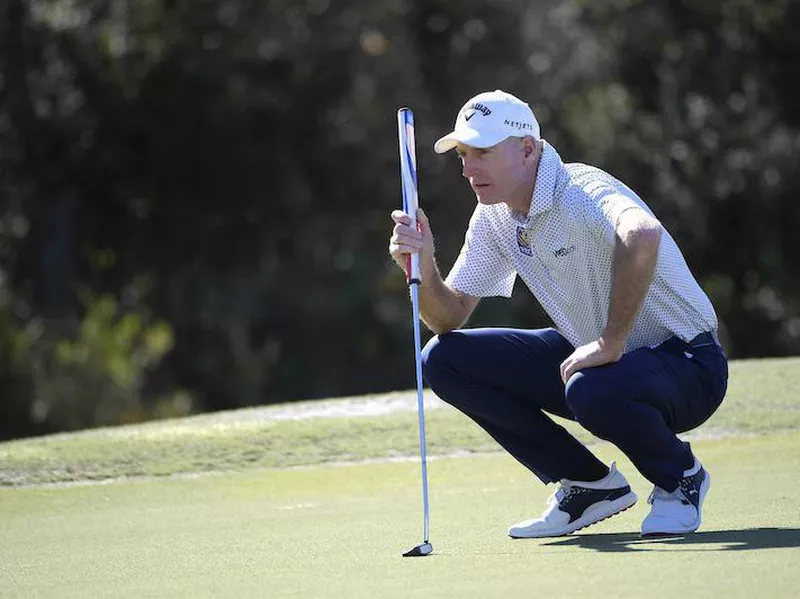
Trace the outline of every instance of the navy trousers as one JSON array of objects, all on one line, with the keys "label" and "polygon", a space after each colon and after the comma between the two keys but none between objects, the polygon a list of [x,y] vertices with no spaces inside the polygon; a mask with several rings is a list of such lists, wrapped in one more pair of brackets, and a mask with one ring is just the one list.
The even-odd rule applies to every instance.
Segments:
[{"label": "navy trousers", "polygon": [[530,330],[499,328],[453,330],[429,340],[422,353],[424,378],[435,394],[474,420],[516,459],[546,483],[566,478],[574,480],[592,480],[599,477],[592,474],[608,470],[588,449],[546,414],[554,414],[576,421],[593,434],[616,445],[649,481],[670,492],[676,488],[684,470],[693,464],[690,445],[675,435],[695,428],[709,418],[723,400],[727,386],[728,368],[726,355],[708,332],[687,343],[674,336],[655,348],[642,348],[625,354],[618,362],[577,372],[564,387],[558,367],[575,348],[555,329]]}]

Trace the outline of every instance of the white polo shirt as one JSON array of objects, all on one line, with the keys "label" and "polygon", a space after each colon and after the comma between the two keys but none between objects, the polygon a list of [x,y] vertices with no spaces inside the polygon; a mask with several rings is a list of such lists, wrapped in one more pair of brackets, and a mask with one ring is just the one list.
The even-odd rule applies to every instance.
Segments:
[{"label": "white polo shirt", "polygon": [[[652,215],[652,211],[631,189],[601,169],[580,163],[563,163],[555,148],[544,142],[544,146],[528,216],[514,212],[504,203],[489,206],[478,204],[471,218],[462,250],[446,280],[454,289],[475,297],[501,296],[510,297],[515,279],[519,275],[540,303],[562,335],[576,347],[598,339],[605,328],[609,310],[616,221],[626,209],[641,209]],[[686,341],[703,332],[716,331],[718,322],[712,304],[693,276],[673,238],[664,230],[661,239],[654,277],[625,348],[625,353],[644,346],[652,347],[675,335]]]}]

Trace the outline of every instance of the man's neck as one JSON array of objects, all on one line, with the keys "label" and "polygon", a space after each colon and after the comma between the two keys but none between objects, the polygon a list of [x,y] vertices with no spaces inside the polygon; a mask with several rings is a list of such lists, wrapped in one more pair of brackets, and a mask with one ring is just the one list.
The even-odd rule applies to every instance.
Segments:
[{"label": "man's neck", "polygon": [[529,213],[537,180],[538,170],[543,152],[543,143],[540,139],[537,143],[537,154],[529,172],[529,176],[526,179],[518,188],[512,198],[505,202],[510,209],[514,212],[526,217]]}]

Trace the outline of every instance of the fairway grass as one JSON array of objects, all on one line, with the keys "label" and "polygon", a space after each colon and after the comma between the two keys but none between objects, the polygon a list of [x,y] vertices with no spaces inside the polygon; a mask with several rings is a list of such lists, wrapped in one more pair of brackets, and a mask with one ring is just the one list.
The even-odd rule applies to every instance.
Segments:
[{"label": "fairway grass", "polygon": [[800,358],[733,361],[727,398],[712,419],[687,437],[712,478],[700,533],[671,539],[641,540],[638,533],[650,487],[619,451],[563,419],[555,419],[593,448],[604,461],[616,460],[640,498],[631,510],[571,536],[546,540],[510,540],[505,532],[509,524],[540,514],[553,487],[541,484],[465,417],[428,393],[426,401],[433,556],[402,559],[401,553],[422,542],[422,506],[415,392],[247,409],[144,424],[0,443],[0,598],[131,597],[405,598],[418,594],[427,598],[590,597],[798,597],[800,586]]},{"label": "fairway grass", "polygon": [[[375,396],[310,402],[215,413],[186,418],[0,443],[0,487],[48,483],[99,481],[108,479],[273,468],[370,459],[387,459],[419,455],[419,443],[415,393],[406,391]],[[735,361],[731,362],[729,388],[725,401],[709,421],[691,434],[707,437],[765,433],[800,429],[800,357]],[[491,438],[460,413],[442,403],[428,390],[426,394],[427,447],[432,455],[495,451],[499,448]],[[574,423],[554,417],[561,424],[587,444],[596,440]]]},{"label": "fairway grass", "polygon": [[546,540],[510,540],[504,532],[508,524],[540,512],[550,491],[508,456],[500,453],[431,460],[429,466],[433,555],[423,558],[401,558],[401,553],[422,541],[421,499],[418,463],[389,462],[268,470],[155,480],[118,481],[102,484],[0,489],[0,597],[267,597],[274,598],[357,597],[406,598],[410,596],[490,598],[523,597],[796,597],[800,581],[800,512],[796,507],[800,491],[800,431],[776,434],[697,441],[692,445],[713,478],[700,533],[666,540],[642,541],[637,535],[650,487],[613,446],[598,443],[597,454],[607,462],[615,458],[641,500],[625,513],[572,536]]}]

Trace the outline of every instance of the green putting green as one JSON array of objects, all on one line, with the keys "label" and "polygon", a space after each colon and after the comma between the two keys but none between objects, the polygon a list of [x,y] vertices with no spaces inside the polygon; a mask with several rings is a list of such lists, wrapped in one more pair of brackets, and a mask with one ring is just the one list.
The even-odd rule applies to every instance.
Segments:
[{"label": "green putting green", "polygon": [[638,527],[647,510],[648,485],[616,449],[603,443],[595,447],[604,460],[616,459],[641,499],[629,511],[572,536],[545,540],[510,540],[505,534],[506,525],[540,512],[552,488],[543,486],[504,453],[433,459],[429,464],[433,556],[402,559],[401,553],[422,541],[422,511],[418,461],[333,465],[87,484],[1,489],[0,494],[0,595],[4,597],[412,597],[524,597],[547,596],[626,597],[797,597],[800,584],[800,480],[800,432],[694,441],[693,446],[713,478],[700,533],[684,537],[655,541],[638,539]]}]

